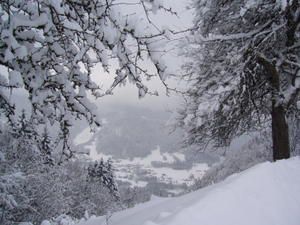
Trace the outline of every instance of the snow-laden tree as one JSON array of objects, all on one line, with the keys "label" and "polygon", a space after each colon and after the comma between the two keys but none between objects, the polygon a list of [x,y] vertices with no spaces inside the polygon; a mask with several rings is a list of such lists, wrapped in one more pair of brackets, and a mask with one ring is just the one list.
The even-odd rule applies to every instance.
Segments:
[{"label": "snow-laden tree", "polygon": [[120,200],[120,195],[118,189],[117,183],[116,183],[113,169],[111,160],[104,162],[102,158],[100,161],[97,161],[92,164],[88,167],[88,175],[87,180],[96,182],[99,185],[106,187],[109,191],[112,196],[118,201]]},{"label": "snow-laden tree", "polygon": [[[120,197],[112,169],[111,161],[100,163],[96,166],[85,159],[74,159],[59,165],[52,154],[52,141],[48,133],[47,129],[45,129],[42,136],[36,139],[35,133],[28,117],[24,111],[13,126],[9,126],[5,123],[0,123],[0,224],[9,225],[17,223],[21,221],[26,221],[38,224],[45,219],[50,219],[58,216],[62,214],[67,214],[77,218],[82,218],[86,212],[97,215],[103,215],[108,212],[112,212],[121,207]],[[88,165],[93,165],[93,177],[89,176]]]},{"label": "snow-laden tree", "polygon": [[47,127],[45,127],[40,139],[38,143],[39,148],[41,156],[42,156],[44,164],[46,164],[52,166],[54,165],[53,153],[52,151],[54,147],[53,146],[53,142],[49,134]]},{"label": "snow-laden tree", "polygon": [[37,170],[36,166],[40,163],[42,156],[41,151],[38,146],[38,136],[35,129],[30,120],[23,110],[21,114],[18,118],[16,118],[14,123],[4,129],[4,134],[7,133],[7,142],[3,149],[6,153],[6,157],[11,160],[11,162],[16,168],[20,168],[24,172],[33,170]]},{"label": "snow-laden tree", "polygon": [[298,0],[288,0],[284,1],[272,0],[257,1],[249,0],[194,0],[196,14],[195,23],[196,28],[188,39],[188,47],[185,53],[191,60],[184,66],[188,73],[187,78],[190,83],[186,98],[186,105],[180,113],[179,124],[187,129],[187,144],[207,143],[211,141],[218,145],[229,144],[232,138],[245,132],[268,126],[272,126],[273,152],[273,160],[290,157],[289,135],[287,121],[288,116],[299,114],[300,66],[300,34],[299,30],[300,18],[300,4]]},{"label": "snow-laden tree", "polygon": [[[87,96],[91,94],[96,98],[110,93],[119,84],[129,81],[135,84],[138,89],[138,96],[143,97],[146,93],[151,94],[145,84],[145,80],[157,77],[164,81],[166,77],[166,67],[159,54],[160,46],[156,42],[163,38],[166,31],[155,26],[151,19],[151,14],[161,10],[172,13],[171,9],[164,8],[162,1],[152,0],[143,0],[135,2],[130,1],[104,0],[39,0],[35,1],[3,0],[0,4],[0,63],[1,67],[0,82],[0,96],[1,112],[7,116],[14,114],[15,108],[9,97],[9,89],[22,88],[27,91],[32,108],[33,118],[37,124],[49,122],[59,124],[61,129],[61,138],[66,140],[69,135],[69,128],[72,123],[72,118],[86,118],[90,125],[99,125],[93,112],[93,108]],[[110,72],[110,65],[117,60],[117,67],[114,72],[115,78],[109,90],[103,91],[91,78],[91,72],[96,64],[100,64],[104,72]],[[122,12],[122,7],[133,5],[144,15],[130,15]],[[146,60],[149,64],[155,70],[151,71],[145,65]],[[68,149],[68,143],[64,142],[64,148]],[[9,72],[7,77],[3,71]],[[71,155],[66,150],[64,154]],[[103,71],[99,71],[99,77]]]},{"label": "snow-laden tree", "polygon": [[0,224],[7,225],[12,224],[12,221],[17,221],[17,216],[12,212],[23,210],[24,206],[23,203],[27,201],[27,198],[25,193],[23,183],[24,185],[25,176],[15,163],[18,160],[16,156],[16,150],[12,154],[11,148],[13,143],[15,143],[13,138],[10,132],[8,132],[9,129],[1,124],[0,127],[0,182]]}]

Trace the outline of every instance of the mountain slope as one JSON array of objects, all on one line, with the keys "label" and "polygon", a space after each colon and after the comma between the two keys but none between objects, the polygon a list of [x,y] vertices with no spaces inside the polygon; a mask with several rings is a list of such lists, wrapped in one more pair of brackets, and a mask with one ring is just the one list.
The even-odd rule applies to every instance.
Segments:
[{"label": "mountain slope", "polygon": [[[296,157],[291,159],[279,161],[275,163],[268,162],[260,164],[241,173],[231,176],[224,181],[206,188],[200,190],[183,196],[174,198],[155,198],[149,202],[115,214],[109,219],[109,225],[197,225],[201,224],[210,225],[231,225],[235,224],[244,225],[299,225],[300,217],[300,178],[299,174],[300,168],[300,158]],[[83,225],[102,225],[106,224],[106,217],[97,217],[78,224]]]},{"label": "mountain slope", "polygon": [[114,105],[107,105],[103,111],[99,112],[99,116],[102,126],[93,133],[90,133],[89,127],[85,127],[83,123],[75,123],[73,142],[78,152],[89,153],[91,160],[111,159],[116,173],[117,180],[121,182],[123,186],[147,188],[151,193],[162,196],[167,196],[179,194],[186,191],[187,187],[194,184],[196,179],[200,179],[204,174],[212,163],[218,160],[219,156],[214,156],[213,153],[197,153],[197,158],[191,149],[182,150],[180,142],[182,139],[182,131],[177,131],[168,135],[166,124],[170,114],[163,111],[146,109],[134,106]]}]

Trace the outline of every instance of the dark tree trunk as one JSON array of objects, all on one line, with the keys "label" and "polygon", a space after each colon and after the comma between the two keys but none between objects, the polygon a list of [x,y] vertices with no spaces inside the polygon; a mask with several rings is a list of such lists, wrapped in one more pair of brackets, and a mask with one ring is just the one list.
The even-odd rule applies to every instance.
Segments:
[{"label": "dark tree trunk", "polygon": [[280,91],[280,79],[279,74],[275,66],[269,61],[263,57],[258,55],[257,58],[259,63],[265,68],[268,75],[270,76],[269,81],[273,89],[272,94],[272,109],[271,113],[272,121],[272,130],[273,152],[273,159],[274,161],[282,159],[290,158],[290,149],[289,136],[288,125],[286,121],[285,114],[285,109],[283,105],[277,103],[276,99]]},{"label": "dark tree trunk", "polygon": [[273,150],[273,159],[274,161],[282,159],[285,159],[290,157],[290,151],[289,136],[288,127],[285,116],[285,111],[283,107],[284,106],[276,106],[274,102],[272,108],[272,130]]}]

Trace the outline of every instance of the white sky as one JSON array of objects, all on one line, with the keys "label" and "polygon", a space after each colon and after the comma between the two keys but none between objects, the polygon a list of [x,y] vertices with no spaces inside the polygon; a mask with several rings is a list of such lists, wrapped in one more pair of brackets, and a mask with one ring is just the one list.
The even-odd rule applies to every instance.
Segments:
[{"label": "white sky", "polygon": [[[174,96],[167,97],[165,93],[165,88],[159,80],[154,80],[147,84],[151,91],[157,90],[159,93],[159,97],[146,95],[143,99],[138,99],[138,91],[136,87],[128,82],[126,86],[116,88],[111,96],[106,96],[97,100],[97,105],[101,105],[101,103],[109,103],[136,104],[143,107],[148,107],[161,110],[169,110],[175,107],[179,99]],[[191,0],[163,0],[164,5],[171,8],[178,13],[178,17],[161,12],[151,18],[158,26],[162,27],[166,26],[174,30],[184,30],[192,26],[192,18],[193,20],[192,10],[188,10],[187,7]],[[114,74],[113,73],[113,66],[111,69],[112,74],[105,74],[103,73],[100,65],[95,68],[92,77],[100,84],[102,84],[104,89],[107,89],[113,81]],[[180,65],[183,60],[182,58],[177,56],[176,50],[173,50],[166,55],[164,60],[169,68],[173,70],[171,72],[180,73]],[[172,87],[180,86],[180,82],[169,79],[166,82]],[[135,6],[134,6],[129,9],[125,9],[135,13]],[[134,0],[124,0],[124,2],[138,2]]]},{"label": "white sky", "polygon": [[[160,110],[171,110],[177,104],[178,100],[175,96],[167,97],[165,94],[165,89],[160,81],[157,79],[147,84],[151,91],[157,90],[159,93],[159,97],[146,95],[143,99],[138,99],[138,91],[136,87],[129,83],[124,87],[118,87],[114,90],[114,94],[97,99],[95,103],[101,108],[102,103],[132,104]],[[191,0],[162,0],[165,6],[170,7],[178,13],[178,17],[168,14],[160,12],[151,18],[153,22],[160,27],[164,27],[166,26],[174,30],[184,30],[192,25],[192,11],[186,8]],[[93,70],[93,78],[104,90],[109,88],[113,81],[114,75],[114,70],[112,66],[111,70],[112,74],[104,74],[100,64]],[[166,65],[176,73],[180,73],[180,65],[183,60],[177,56],[176,50],[174,50],[169,52],[165,59]],[[17,99],[14,101],[20,102],[18,99],[25,94],[20,90],[14,90]],[[166,81],[171,87],[175,87],[180,84],[176,81],[170,79]],[[135,13],[139,12],[134,10],[136,6],[130,6],[133,8],[125,9]],[[139,0],[119,0],[123,2],[139,2]],[[0,68],[0,73],[5,74],[8,72],[1,67]],[[22,104],[21,108],[25,107]]]}]

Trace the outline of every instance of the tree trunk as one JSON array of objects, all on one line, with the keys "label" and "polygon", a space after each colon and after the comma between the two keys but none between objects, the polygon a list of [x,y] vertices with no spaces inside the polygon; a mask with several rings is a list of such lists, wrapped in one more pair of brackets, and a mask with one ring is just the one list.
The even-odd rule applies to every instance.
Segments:
[{"label": "tree trunk", "polygon": [[274,161],[282,159],[290,158],[290,151],[289,134],[288,125],[286,121],[285,114],[285,109],[283,105],[277,104],[276,100],[280,91],[280,77],[278,72],[272,62],[268,61],[265,57],[258,55],[257,58],[259,63],[265,68],[267,73],[270,76],[269,81],[273,89],[272,92],[272,110],[271,114],[272,120],[272,130],[273,152],[273,159]]},{"label": "tree trunk", "polygon": [[280,106],[276,106],[275,102],[273,102],[272,107],[272,130],[273,150],[273,159],[274,161],[282,159],[285,159],[290,157],[290,153],[289,134],[288,127],[285,116],[285,111],[283,107],[284,106],[278,105]]}]

